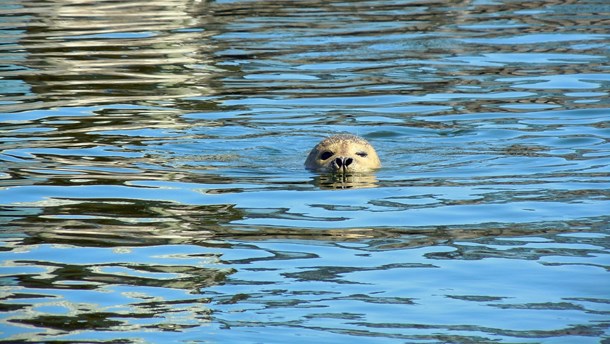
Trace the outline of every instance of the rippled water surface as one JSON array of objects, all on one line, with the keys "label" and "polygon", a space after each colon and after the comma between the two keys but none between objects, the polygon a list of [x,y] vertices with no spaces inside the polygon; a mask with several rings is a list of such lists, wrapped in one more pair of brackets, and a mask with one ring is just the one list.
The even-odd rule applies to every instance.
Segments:
[{"label": "rippled water surface", "polygon": [[[491,1],[278,1],[8,0],[0,4],[0,339],[12,342],[354,343],[610,343],[610,20],[610,4],[605,0]],[[302,163],[313,145],[333,132],[362,135],[375,145],[384,165],[379,171],[344,181],[305,170]]]}]

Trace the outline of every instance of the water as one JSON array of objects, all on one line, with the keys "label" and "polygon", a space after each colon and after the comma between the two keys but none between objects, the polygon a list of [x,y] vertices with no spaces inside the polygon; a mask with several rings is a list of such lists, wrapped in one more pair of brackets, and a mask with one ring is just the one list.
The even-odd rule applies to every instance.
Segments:
[{"label": "water", "polygon": [[[309,343],[610,343],[610,118],[609,90],[610,5],[605,1],[323,1],[42,1],[6,0],[0,6],[0,97],[0,307],[0,338],[10,342]],[[303,162],[310,148],[322,138],[338,131],[363,135],[375,145],[384,165],[378,172],[343,183],[303,169]]]}]

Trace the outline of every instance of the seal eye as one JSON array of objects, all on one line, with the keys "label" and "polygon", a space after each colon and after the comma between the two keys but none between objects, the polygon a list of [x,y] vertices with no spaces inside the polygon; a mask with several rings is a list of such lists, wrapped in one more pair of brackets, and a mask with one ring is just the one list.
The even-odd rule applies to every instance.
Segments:
[{"label": "seal eye", "polygon": [[332,155],[333,157],[333,153],[329,151],[327,151],[323,152],[320,156],[321,161],[322,160],[326,160],[330,158]]},{"label": "seal eye", "polygon": [[357,152],[356,155],[357,155],[364,158],[368,156],[368,153],[361,151],[362,152]]}]

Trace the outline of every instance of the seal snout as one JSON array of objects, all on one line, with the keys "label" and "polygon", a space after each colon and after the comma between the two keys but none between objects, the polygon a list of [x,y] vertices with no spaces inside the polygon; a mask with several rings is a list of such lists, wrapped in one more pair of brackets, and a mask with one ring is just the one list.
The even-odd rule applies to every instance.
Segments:
[{"label": "seal snout", "polygon": [[350,165],[355,161],[351,158],[347,157],[337,157],[334,161],[334,166],[336,170],[342,169],[345,170],[347,169],[349,165]]}]

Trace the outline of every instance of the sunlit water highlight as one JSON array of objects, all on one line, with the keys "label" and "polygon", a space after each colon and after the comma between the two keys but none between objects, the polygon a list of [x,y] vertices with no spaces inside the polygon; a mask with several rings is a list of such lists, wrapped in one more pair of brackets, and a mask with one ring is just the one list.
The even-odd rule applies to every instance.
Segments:
[{"label": "sunlit water highlight", "polygon": [[[114,1],[10,1],[0,4],[0,262],[0,339],[10,342],[95,342],[330,343],[359,341],[370,343],[607,343],[610,339],[610,121],[608,55],[610,6],[603,1],[454,1]],[[323,137],[338,132],[358,133],[374,144],[384,164],[378,172],[343,182],[302,168],[308,150]]]}]

